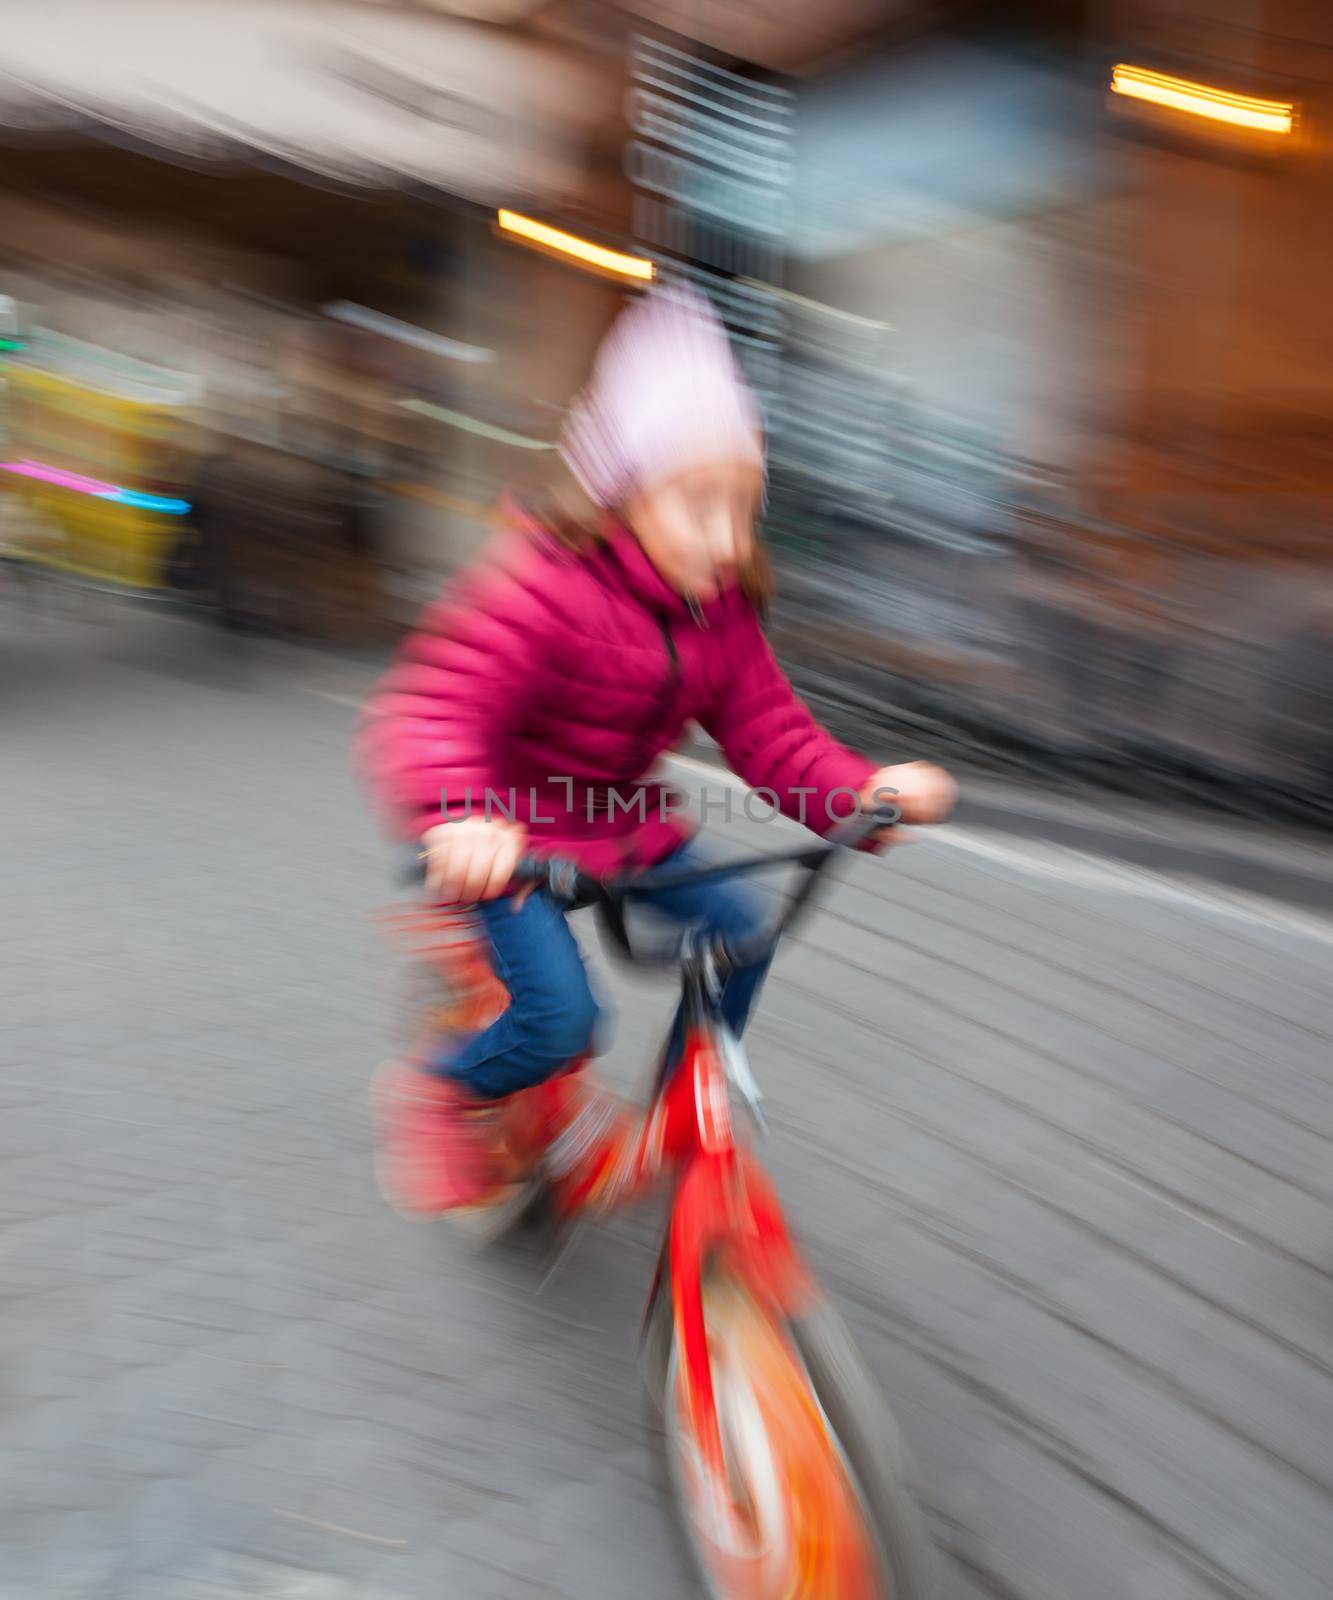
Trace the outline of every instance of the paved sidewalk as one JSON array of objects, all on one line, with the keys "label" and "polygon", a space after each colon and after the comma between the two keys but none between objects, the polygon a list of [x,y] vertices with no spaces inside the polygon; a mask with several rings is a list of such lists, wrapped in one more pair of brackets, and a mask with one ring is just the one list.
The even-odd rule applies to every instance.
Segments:
[{"label": "paved sidewalk", "polygon": [[[474,1257],[444,1229],[405,1225],[379,1202],[370,1173],[364,1084],[382,1049],[388,972],[367,914],[390,897],[385,859],[348,767],[348,740],[365,667],[308,651],[260,646],[237,677],[191,623],[119,611],[7,629],[0,643],[4,690],[0,1129],[0,1600],[194,1600],[232,1594],[335,1600],[515,1600],[527,1596],[660,1600],[692,1592],[660,1498],[632,1349],[655,1242],[651,1216],[590,1230],[545,1292],[524,1250]],[[971,825],[854,869],[778,965],[752,1038],[775,1132],[765,1151],[797,1226],[921,1457],[943,1560],[942,1600],[1314,1600],[1327,1595],[1333,1532],[1333,1017],[1328,985],[1333,928],[1317,911]],[[669,1001],[663,988],[614,980],[621,1025],[608,1071],[628,1082]],[[779,828],[735,825],[751,844],[778,840]]]}]

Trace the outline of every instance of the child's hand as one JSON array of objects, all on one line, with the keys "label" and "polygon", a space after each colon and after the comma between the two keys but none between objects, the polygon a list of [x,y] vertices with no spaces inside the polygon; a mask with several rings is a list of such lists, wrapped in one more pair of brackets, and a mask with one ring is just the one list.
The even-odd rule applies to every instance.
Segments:
[{"label": "child's hand", "polygon": [[[917,761],[882,768],[871,777],[862,791],[862,803],[868,808],[878,804],[892,803],[899,810],[901,822],[907,824],[926,824],[942,822],[951,814],[958,800],[958,785],[946,769],[929,762]],[[902,842],[904,837],[902,828],[885,828],[877,837],[882,842]]]},{"label": "child's hand", "polygon": [[470,817],[433,827],[423,836],[427,886],[438,901],[468,905],[500,896],[509,882],[526,849],[527,833],[522,826],[503,818]]}]

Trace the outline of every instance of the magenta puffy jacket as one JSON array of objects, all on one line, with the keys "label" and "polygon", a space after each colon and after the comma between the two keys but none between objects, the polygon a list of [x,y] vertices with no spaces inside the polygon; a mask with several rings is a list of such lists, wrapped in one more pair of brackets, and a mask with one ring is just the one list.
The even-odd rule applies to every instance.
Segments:
[{"label": "magenta puffy jacket", "polygon": [[678,741],[687,721],[694,719],[716,740],[735,773],[819,834],[856,808],[855,796],[876,768],[826,734],[795,695],[772,654],[751,603],[735,588],[706,604],[698,618],[654,569],[631,533],[620,528],[592,554],[573,554],[518,514],[502,555],[485,558],[429,609],[371,698],[360,735],[360,755],[373,789],[398,830],[412,839],[443,818],[481,810],[486,793],[529,828],[533,853],[571,855],[590,873],[656,862],[693,829],[667,790],[643,780],[658,758]]}]

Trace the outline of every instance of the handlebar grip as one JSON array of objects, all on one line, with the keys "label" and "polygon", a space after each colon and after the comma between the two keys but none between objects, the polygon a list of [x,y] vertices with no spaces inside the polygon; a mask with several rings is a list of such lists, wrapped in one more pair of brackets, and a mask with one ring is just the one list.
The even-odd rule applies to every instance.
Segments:
[{"label": "handlebar grip", "polygon": [[545,890],[561,903],[573,907],[600,897],[601,887],[597,880],[582,872],[575,861],[559,857],[537,857],[528,855],[521,858],[514,871],[512,882],[519,887],[530,885]]},{"label": "handlebar grip", "polygon": [[[517,887],[533,886],[546,889],[557,899],[570,904],[595,898],[600,891],[598,882],[582,873],[574,862],[560,858],[525,856],[516,865],[511,881]],[[426,866],[424,854],[417,845],[403,848],[395,869],[395,879],[404,888],[421,886],[426,881]]]},{"label": "handlebar grip", "polygon": [[901,819],[901,813],[898,807],[890,805],[856,812],[839,822],[826,836],[826,843],[843,848],[855,848],[867,842],[879,829],[896,825]]},{"label": "handlebar grip", "polygon": [[542,886],[546,883],[551,863],[546,859],[525,854],[519,861],[514,870],[512,880],[516,885],[523,886],[533,885]]}]

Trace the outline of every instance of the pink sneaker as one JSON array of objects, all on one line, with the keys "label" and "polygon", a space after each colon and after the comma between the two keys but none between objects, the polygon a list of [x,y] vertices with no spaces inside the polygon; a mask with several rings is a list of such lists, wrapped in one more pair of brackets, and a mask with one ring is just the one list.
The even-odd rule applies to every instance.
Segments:
[{"label": "pink sneaker", "polygon": [[451,1080],[427,1074],[401,1062],[386,1062],[377,1072],[371,1086],[377,1132],[376,1173],[387,1202],[404,1215],[419,1217],[487,1204],[504,1190],[505,1169],[498,1103],[479,1101]]}]

